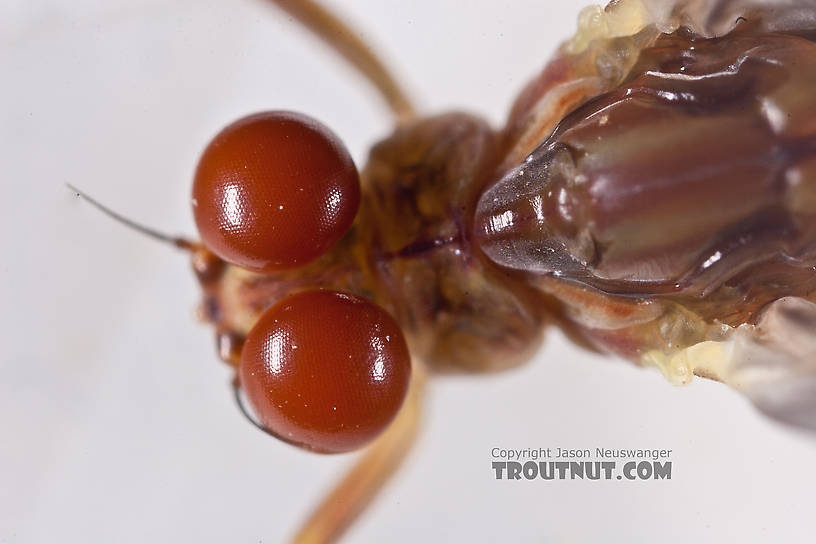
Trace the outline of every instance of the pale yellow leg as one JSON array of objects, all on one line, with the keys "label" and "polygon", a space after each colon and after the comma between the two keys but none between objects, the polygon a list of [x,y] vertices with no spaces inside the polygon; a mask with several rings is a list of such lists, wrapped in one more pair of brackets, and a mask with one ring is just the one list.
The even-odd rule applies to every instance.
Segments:
[{"label": "pale yellow leg", "polygon": [[406,94],[386,67],[373,51],[354,31],[328,10],[313,0],[271,0],[291,15],[340,54],[377,88],[398,120],[406,120],[414,117],[414,108]]},{"label": "pale yellow leg", "polygon": [[390,427],[363,452],[359,460],[309,517],[295,536],[293,542],[299,544],[319,544],[336,541],[344,531],[362,512],[396,471],[405,457],[416,437],[421,417],[422,401],[426,372],[421,364],[414,363],[412,371],[412,382],[408,396],[400,412]]}]

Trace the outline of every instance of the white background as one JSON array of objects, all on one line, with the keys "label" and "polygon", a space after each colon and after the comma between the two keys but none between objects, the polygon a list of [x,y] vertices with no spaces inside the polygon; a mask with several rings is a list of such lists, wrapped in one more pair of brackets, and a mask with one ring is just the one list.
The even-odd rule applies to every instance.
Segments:
[{"label": "white background", "polygon": [[[188,192],[197,155],[214,132],[238,116],[264,109],[297,109],[323,120],[344,138],[359,164],[371,143],[387,133],[391,121],[376,95],[322,45],[261,0],[200,0],[54,1],[6,0],[0,10],[0,215],[2,250],[0,269],[0,542],[280,542],[353,457],[313,456],[277,442],[248,426],[232,403],[228,371],[215,357],[210,330],[192,319],[199,292],[185,256],[124,229],[76,199],[62,184],[72,182],[126,215],[172,233],[194,234]],[[701,380],[682,390],[668,385],[658,373],[582,352],[551,330],[545,348],[525,368],[497,376],[438,379],[431,385],[425,430],[413,456],[366,516],[347,534],[348,542],[489,541],[566,542],[813,541],[816,441],[764,420],[745,400],[723,386]],[[499,125],[519,88],[540,69],[557,42],[573,33],[578,4],[548,1],[418,2],[335,0],[334,4],[379,46],[428,113],[457,107],[478,112]],[[490,465],[492,447],[652,447],[673,449],[673,480],[657,482],[495,482]]]}]

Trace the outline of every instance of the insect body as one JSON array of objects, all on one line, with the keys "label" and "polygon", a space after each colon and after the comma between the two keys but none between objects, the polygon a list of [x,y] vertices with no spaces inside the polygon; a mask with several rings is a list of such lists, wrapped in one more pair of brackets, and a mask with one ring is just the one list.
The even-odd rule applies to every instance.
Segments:
[{"label": "insect body", "polygon": [[[816,428],[814,353],[816,236],[816,101],[816,7],[807,2],[672,2],[624,0],[584,12],[578,32],[518,98],[506,126],[498,132],[477,117],[454,113],[419,120],[374,64],[360,63],[389,99],[401,121],[392,135],[375,146],[359,177],[336,137],[316,121],[284,111],[245,118],[219,135],[204,153],[193,191],[195,215],[204,244],[194,247],[194,266],[204,290],[203,316],[215,325],[221,355],[234,365],[260,425],[283,439],[318,451],[346,451],[377,438],[353,473],[321,507],[300,535],[304,540],[334,537],[361,510],[404,453],[416,426],[420,387],[426,371],[491,371],[523,362],[538,346],[545,323],[556,322],[580,343],[661,368],[672,381],[684,383],[694,374],[721,380],[746,393],[762,411],[789,423]],[[325,14],[309,3],[279,2],[325,34]]]},{"label": "insect body", "polygon": [[[482,196],[476,220],[477,240],[494,263],[528,273],[528,281],[559,299],[572,320],[597,345],[641,363],[658,365],[673,381],[686,382],[693,373],[727,382],[746,392],[759,407],[774,417],[812,428],[816,425],[809,386],[813,340],[796,340],[800,355],[789,354],[787,335],[813,325],[814,259],[814,155],[816,144],[813,120],[816,55],[812,27],[813,7],[802,4],[753,5],[712,3],[705,22],[658,31],[645,28],[630,36],[609,39],[600,49],[597,41],[578,56],[595,59],[587,73],[574,58],[566,69],[557,58],[541,77],[552,88],[527,91],[539,94],[537,107],[526,105],[536,99],[524,95],[510,124],[514,133],[525,133],[525,124],[561,85],[605,89],[589,98],[584,93],[573,97],[568,109],[579,104],[533,149],[520,137],[523,160],[509,168]],[[680,2],[675,12],[679,22],[700,14]],[[758,379],[759,367],[775,368],[776,380]],[[604,17],[614,20],[614,6]]]}]

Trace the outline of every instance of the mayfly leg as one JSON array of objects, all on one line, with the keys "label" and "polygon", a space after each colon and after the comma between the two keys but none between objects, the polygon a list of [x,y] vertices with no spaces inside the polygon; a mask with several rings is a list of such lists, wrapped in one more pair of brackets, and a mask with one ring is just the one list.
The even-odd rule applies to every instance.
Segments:
[{"label": "mayfly leg", "polygon": [[405,92],[371,47],[358,37],[357,33],[344,23],[334,14],[318,3],[312,0],[271,0],[326,43],[364,76],[380,93],[398,121],[404,121],[415,117],[415,109]]},{"label": "mayfly leg", "polygon": [[353,467],[323,500],[304,523],[292,541],[297,544],[316,544],[336,541],[342,534],[362,512],[398,468],[415,441],[420,426],[425,382],[427,378],[425,369],[420,362],[414,361],[412,365],[412,376],[410,390],[403,406],[391,426],[364,451]]}]

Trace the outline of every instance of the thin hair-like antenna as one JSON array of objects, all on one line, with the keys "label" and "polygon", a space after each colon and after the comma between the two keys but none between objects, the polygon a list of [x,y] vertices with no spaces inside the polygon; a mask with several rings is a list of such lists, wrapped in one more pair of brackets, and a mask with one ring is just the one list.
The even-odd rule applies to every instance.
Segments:
[{"label": "thin hair-like antenna", "polygon": [[70,183],[66,183],[67,188],[76,194],[76,196],[81,198],[103,213],[121,224],[146,236],[163,243],[169,244],[182,249],[189,250],[195,249],[198,245],[184,238],[171,236],[158,231],[127,218],[107,207],[74,186]]}]

